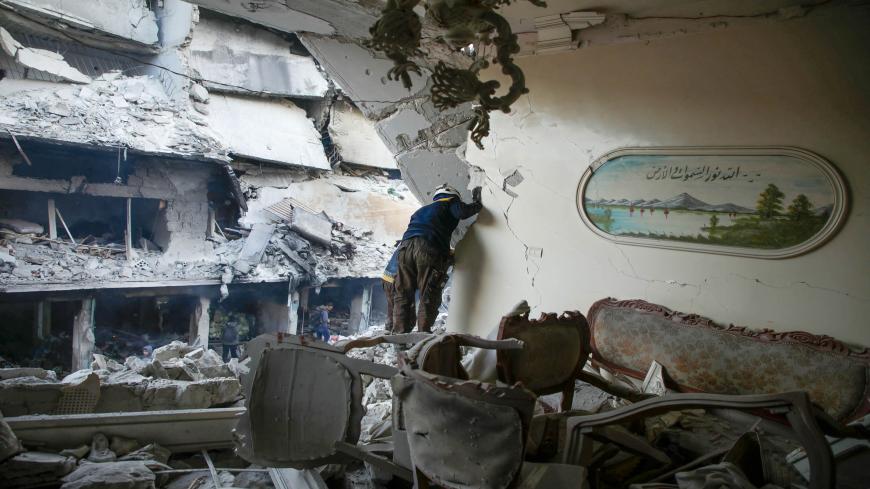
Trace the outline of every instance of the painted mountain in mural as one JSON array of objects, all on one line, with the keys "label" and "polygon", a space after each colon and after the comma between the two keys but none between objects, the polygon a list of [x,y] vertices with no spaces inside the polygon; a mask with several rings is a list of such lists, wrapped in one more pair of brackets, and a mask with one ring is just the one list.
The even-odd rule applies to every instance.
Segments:
[{"label": "painted mountain in mural", "polygon": [[586,200],[587,204],[597,205],[626,206],[632,205],[636,207],[646,208],[680,210],[733,213],[743,213],[748,214],[756,212],[752,209],[732,203],[716,204],[709,204],[685,192],[664,201],[657,199],[646,200],[610,199]]}]

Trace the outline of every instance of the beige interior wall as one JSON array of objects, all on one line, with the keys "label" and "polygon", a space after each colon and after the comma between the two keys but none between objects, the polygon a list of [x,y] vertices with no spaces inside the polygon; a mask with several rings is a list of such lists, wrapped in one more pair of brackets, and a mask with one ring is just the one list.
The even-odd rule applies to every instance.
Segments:
[{"label": "beige interior wall", "polygon": [[[801,19],[777,21],[741,28],[732,26],[711,32],[643,43],[619,44],[520,59],[531,93],[519,100],[510,114],[495,114],[484,152],[469,146],[468,161],[486,170],[485,211],[459,247],[449,328],[487,334],[519,299],[527,299],[535,312],[577,309],[585,313],[595,300],[606,297],[641,298],[679,310],[703,314],[721,322],[780,330],[800,330],[826,334],[855,343],[870,345],[870,108],[870,8],[846,7]],[[841,231],[830,242],[804,256],[780,260],[752,259],[613,244],[592,233],[582,223],[575,205],[576,188],[585,169],[598,157],[618,147],[671,145],[785,145],[805,148],[825,157],[841,171],[851,190],[851,211]],[[501,190],[503,177],[517,168],[524,177],[514,200]]]}]

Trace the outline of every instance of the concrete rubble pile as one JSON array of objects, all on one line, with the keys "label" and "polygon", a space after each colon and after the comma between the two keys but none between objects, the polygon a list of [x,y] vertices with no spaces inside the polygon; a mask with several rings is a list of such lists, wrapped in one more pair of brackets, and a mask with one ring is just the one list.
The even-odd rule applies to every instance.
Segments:
[{"label": "concrete rubble pile", "polygon": [[117,72],[107,72],[85,86],[72,85],[58,89],[54,87],[21,91],[14,96],[0,98],[0,123],[14,134],[111,147],[123,146],[151,153],[197,154],[226,160],[226,149],[217,135],[208,127],[206,119],[183,103],[170,100],[166,95],[163,87],[157,79],[149,76],[125,77]]},{"label": "concrete rubble pile", "polygon": [[258,262],[244,268],[237,266],[247,238],[222,242],[215,245],[213,255],[190,261],[166,260],[160,252],[137,249],[135,258],[127,261],[122,248],[114,253],[96,252],[88,247],[56,242],[50,243],[36,233],[20,234],[7,229],[2,230],[0,248],[0,284],[79,282],[88,283],[118,280],[152,281],[169,280],[197,280],[220,279],[226,284],[238,278],[246,280],[264,280],[308,277],[309,282],[316,285],[335,277],[377,276],[393,251],[391,244],[375,243],[371,238],[371,232],[352,228],[336,221],[333,226],[328,246],[310,242],[284,224],[277,224]]},{"label": "concrete rubble pile", "polygon": [[[0,369],[0,408],[7,416],[19,416],[37,414],[72,414],[190,409],[201,409],[230,405],[241,399],[241,387],[237,377],[247,370],[247,364],[234,359],[225,364],[215,351],[175,341],[155,350],[151,360],[129,356],[123,364],[95,353],[91,368],[74,372],[58,381],[53,372],[39,369]],[[71,411],[65,408],[65,397],[71,391],[90,400],[84,408],[80,403]]]}]

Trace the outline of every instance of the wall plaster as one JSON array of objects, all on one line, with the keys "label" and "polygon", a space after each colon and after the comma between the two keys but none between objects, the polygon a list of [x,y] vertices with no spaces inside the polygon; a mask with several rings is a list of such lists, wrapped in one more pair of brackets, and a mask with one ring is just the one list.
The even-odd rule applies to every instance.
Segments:
[{"label": "wall plaster", "polygon": [[[492,136],[484,141],[487,150],[469,149],[468,160],[481,168],[471,179],[485,182],[484,211],[459,247],[448,328],[486,334],[515,302],[527,298],[534,311],[584,310],[601,297],[640,298],[678,310],[699,313],[723,323],[825,334],[853,343],[868,345],[865,320],[870,311],[870,271],[866,260],[870,174],[863,158],[868,152],[870,65],[862,55],[870,46],[867,26],[870,10],[865,6],[841,6],[784,22],[772,22],[639,43],[617,44],[562,54],[521,58],[531,93],[519,101],[512,113],[493,115]],[[811,253],[786,260],[764,260],[616,245],[591,233],[579,219],[575,198],[580,175],[598,156],[621,146],[796,145],[820,153],[840,169],[851,188],[852,210],[843,228],[831,241]]]}]

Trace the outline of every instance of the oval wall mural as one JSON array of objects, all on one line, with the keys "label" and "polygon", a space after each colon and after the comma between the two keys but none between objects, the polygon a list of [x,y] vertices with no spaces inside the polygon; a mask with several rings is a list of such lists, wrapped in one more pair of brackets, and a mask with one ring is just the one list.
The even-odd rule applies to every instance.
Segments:
[{"label": "oval wall mural", "polygon": [[840,175],[830,163],[813,153],[795,148],[770,147],[760,148],[683,148],[627,148],[614,151],[598,159],[585,173],[578,188],[578,209],[585,224],[597,234],[618,243],[762,258],[784,258],[804,253],[818,246],[833,235],[844,220],[846,209],[846,187]]}]

